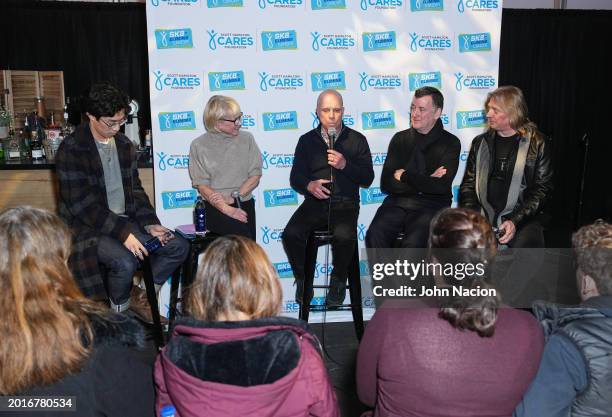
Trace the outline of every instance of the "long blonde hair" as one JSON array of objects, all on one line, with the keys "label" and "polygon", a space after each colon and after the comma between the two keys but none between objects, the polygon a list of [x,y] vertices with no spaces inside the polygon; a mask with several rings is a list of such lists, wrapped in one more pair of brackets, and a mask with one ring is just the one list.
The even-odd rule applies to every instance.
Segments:
[{"label": "long blonde hair", "polygon": [[250,319],[254,319],[274,316],[280,312],[282,301],[282,294],[278,275],[262,248],[254,242],[244,237],[229,235],[215,240],[207,249],[202,256],[195,281],[189,291],[187,302],[188,311],[195,319],[214,321],[224,317],[230,317],[235,313],[242,313]]},{"label": "long blonde hair", "polygon": [[47,385],[57,381],[67,374],[78,370],[89,355],[92,332],[87,313],[101,312],[101,308],[86,299],[79,290],[66,263],[71,251],[71,234],[59,217],[47,211],[30,207],[6,209],[0,215],[0,318],[0,391],[2,395],[19,393],[35,385]]},{"label": "long blonde hair", "polygon": [[485,103],[485,108],[487,108],[491,99],[495,99],[496,102],[508,116],[510,127],[520,133],[520,135],[531,139],[538,131],[536,124],[531,121],[528,116],[528,108],[525,98],[521,89],[515,86],[501,86],[488,94]]}]

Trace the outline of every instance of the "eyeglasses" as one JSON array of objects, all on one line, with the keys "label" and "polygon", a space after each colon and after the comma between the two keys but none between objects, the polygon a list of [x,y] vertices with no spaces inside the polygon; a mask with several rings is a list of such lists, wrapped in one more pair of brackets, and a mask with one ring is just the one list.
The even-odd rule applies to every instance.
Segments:
[{"label": "eyeglasses", "polygon": [[233,123],[234,125],[238,126],[242,125],[243,119],[243,113],[241,112],[236,119],[220,119],[220,120]]},{"label": "eyeglasses", "polygon": [[100,118],[99,121],[103,123],[105,125],[110,129],[123,126],[127,121],[127,119],[126,118],[119,121],[114,121],[108,122]]}]

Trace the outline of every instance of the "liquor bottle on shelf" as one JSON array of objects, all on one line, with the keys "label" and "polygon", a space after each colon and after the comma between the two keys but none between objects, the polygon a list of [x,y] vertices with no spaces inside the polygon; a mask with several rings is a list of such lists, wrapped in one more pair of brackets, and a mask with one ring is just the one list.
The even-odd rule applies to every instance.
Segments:
[{"label": "liquor bottle on shelf", "polygon": [[42,130],[42,128],[38,122],[38,117],[35,117],[35,125],[31,132],[30,151],[30,157],[34,160],[42,160],[44,156],[43,151],[44,151],[42,142],[43,140],[44,133]]},{"label": "liquor bottle on shelf", "polygon": [[62,136],[64,137],[74,132],[74,126],[70,123],[69,118],[69,114],[70,98],[68,97],[67,96],[66,101],[64,107],[63,118],[62,131]]}]

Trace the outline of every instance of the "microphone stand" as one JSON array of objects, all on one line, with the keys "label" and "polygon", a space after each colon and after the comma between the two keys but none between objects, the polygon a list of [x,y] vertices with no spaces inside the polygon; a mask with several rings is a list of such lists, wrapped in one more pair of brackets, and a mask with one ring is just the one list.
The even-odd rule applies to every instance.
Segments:
[{"label": "microphone stand", "polygon": [[589,150],[589,138],[587,133],[585,133],[579,141],[579,142],[584,145],[583,163],[581,175],[581,179],[579,193],[579,199],[577,213],[576,224],[576,228],[581,227],[582,214],[584,201],[583,200],[585,181],[586,177],[588,156]]}]

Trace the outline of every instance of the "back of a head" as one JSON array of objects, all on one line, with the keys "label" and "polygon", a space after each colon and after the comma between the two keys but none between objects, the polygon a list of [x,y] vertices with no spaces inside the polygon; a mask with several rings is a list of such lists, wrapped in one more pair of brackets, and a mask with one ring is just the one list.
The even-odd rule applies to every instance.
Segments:
[{"label": "back of a head", "polygon": [[91,336],[89,324],[85,313],[80,307],[89,303],[80,292],[67,266],[71,248],[71,233],[59,217],[49,211],[28,207],[6,209],[0,215],[0,318],[0,332],[3,338],[0,349],[0,394],[14,393],[34,385],[44,385],[54,382],[69,372],[77,369],[88,354],[88,349],[82,345],[81,336],[83,330]]},{"label": "back of a head", "polygon": [[597,288],[599,294],[605,296],[612,296],[612,224],[607,223],[602,220],[598,220],[592,224],[581,227],[572,237],[572,244],[575,249],[578,269],[583,273],[592,278]]},{"label": "back of a head", "polygon": [[218,238],[210,245],[201,257],[196,278],[189,290],[187,306],[189,312],[195,319],[212,321],[223,320],[230,320],[238,314],[249,319],[255,319],[276,316],[280,311],[282,300],[282,293],[277,273],[262,248],[253,241],[244,237],[231,235]]},{"label": "back of a head", "polygon": [[[448,263],[455,265],[480,264],[489,265],[496,252],[496,241],[491,226],[481,214],[471,210],[460,208],[450,208],[441,211],[434,218],[431,223],[429,243],[431,254],[437,261],[443,264]],[[474,331],[481,336],[488,337],[493,335],[499,301],[498,297],[488,296],[454,296],[444,300],[439,316],[448,321],[456,328]],[[450,285],[460,285],[465,288],[490,288],[486,281],[486,275],[475,274],[463,276],[459,279],[455,277],[446,277],[446,282]]]},{"label": "back of a head", "polygon": [[92,115],[97,119],[101,117],[113,117],[114,115],[122,110],[127,114],[129,111],[129,107],[130,99],[128,95],[113,85],[105,82],[95,84],[90,87],[87,97],[85,98],[84,111]]}]

